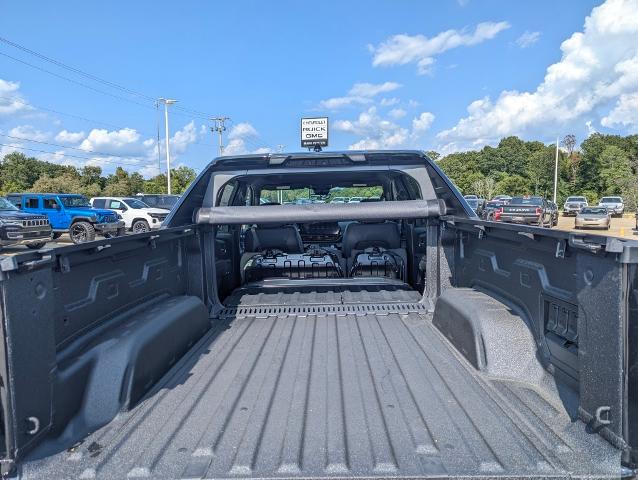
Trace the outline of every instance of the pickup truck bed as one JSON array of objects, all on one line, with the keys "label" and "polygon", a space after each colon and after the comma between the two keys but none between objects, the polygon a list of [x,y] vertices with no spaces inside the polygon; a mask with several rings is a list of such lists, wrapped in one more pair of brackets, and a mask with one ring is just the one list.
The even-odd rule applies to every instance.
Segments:
[{"label": "pickup truck bed", "polygon": [[[453,347],[434,325],[426,303],[418,302],[419,294],[390,281],[386,285],[350,287],[334,285],[325,291],[310,286],[273,294],[267,285],[247,287],[234,293],[214,321],[214,327],[164,377],[132,411],[124,412],[73,448],[50,456],[37,451],[22,467],[23,478],[294,478],[489,476],[618,476],[618,451],[598,435],[587,434],[583,422],[574,422],[566,408],[574,400],[530,384],[492,378],[474,369]],[[392,289],[403,292],[400,296],[382,294]]]}]

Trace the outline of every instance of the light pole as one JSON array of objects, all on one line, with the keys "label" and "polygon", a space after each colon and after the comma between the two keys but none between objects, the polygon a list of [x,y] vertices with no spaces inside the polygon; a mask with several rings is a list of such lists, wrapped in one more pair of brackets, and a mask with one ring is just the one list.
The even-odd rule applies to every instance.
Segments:
[{"label": "light pole", "polygon": [[218,132],[219,144],[219,156],[222,156],[224,151],[223,137],[223,133],[226,129],[225,125],[225,121],[231,119],[228,117],[215,117],[210,119],[214,122],[214,127],[211,127],[211,132]]},{"label": "light pole", "polygon": [[559,149],[559,137],[557,137],[556,146],[555,162],[554,175],[554,182],[553,199],[553,203],[556,203],[557,197],[558,172]]},{"label": "light pole", "polygon": [[166,152],[167,174],[167,188],[168,194],[171,194],[171,182],[170,159],[169,131],[168,114],[168,106],[173,104],[178,101],[173,99],[160,98],[158,101],[164,103],[165,111],[165,136]]}]

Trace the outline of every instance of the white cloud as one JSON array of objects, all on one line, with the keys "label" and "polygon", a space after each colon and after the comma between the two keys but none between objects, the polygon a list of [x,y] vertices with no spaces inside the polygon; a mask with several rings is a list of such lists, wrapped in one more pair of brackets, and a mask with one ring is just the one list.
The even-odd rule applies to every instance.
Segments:
[{"label": "white cloud", "polygon": [[198,130],[193,120],[191,121],[180,130],[176,131],[170,141],[171,154],[179,155],[185,152],[191,144],[198,140]]},{"label": "white cloud", "polygon": [[575,33],[561,44],[562,56],[560,61],[548,67],[544,79],[533,92],[503,91],[496,100],[486,97],[472,102],[468,107],[468,115],[457,123],[454,127],[439,133],[438,137],[442,142],[453,143],[483,139],[494,142],[503,136],[512,135],[543,137],[552,136],[561,131],[572,130],[575,124],[584,125],[586,120],[592,121],[592,117],[603,115],[615,104],[612,111],[604,117],[606,126],[634,125],[635,120],[631,108],[633,96],[638,90],[638,0],[608,0],[603,4],[594,8],[585,21],[583,31]]},{"label": "white cloud", "polygon": [[389,81],[381,84],[361,83],[355,83],[348,93],[348,95],[355,96],[366,97],[370,98],[382,93],[393,91],[401,87],[401,84],[394,82],[389,82]]},{"label": "white cloud", "polygon": [[357,104],[367,104],[372,102],[372,100],[368,98],[360,97],[344,96],[346,97],[334,97],[320,101],[319,106],[321,109],[336,110],[350,105]]},{"label": "white cloud", "polygon": [[135,129],[129,128],[125,128],[120,130],[109,131],[105,129],[93,129],[82,142],[79,148],[88,151],[97,151],[132,156],[141,155],[144,151],[143,145],[140,141],[140,135]]},{"label": "white cloud", "polygon": [[389,116],[394,119],[397,120],[404,117],[407,113],[404,109],[398,108],[393,108],[395,109],[391,109],[388,113]]},{"label": "white cloud", "polygon": [[628,127],[633,130],[638,129],[638,92],[630,94],[624,94],[620,96],[616,104],[609,114],[602,118],[601,123],[603,126],[612,128],[615,127]]},{"label": "white cloud", "polygon": [[[229,141],[224,149],[224,155],[240,155],[252,153],[268,153],[272,150],[268,147],[256,145],[259,137],[258,131],[248,122],[235,124],[231,129],[228,137]],[[253,149],[249,148],[248,144],[253,145]]]},{"label": "white cloud", "polygon": [[17,115],[17,114],[33,110],[33,108],[26,104],[22,96],[19,91],[20,83],[4,80],[0,78],[0,118]]},{"label": "white cloud", "polygon": [[521,36],[517,38],[516,43],[520,48],[527,48],[534,44],[540,39],[541,33],[537,31],[531,32],[526,30]]},{"label": "white cloud", "polygon": [[372,98],[382,93],[393,91],[401,87],[401,84],[389,81],[380,84],[362,83],[355,83],[346,96],[338,97],[334,97],[324,100],[319,103],[320,108],[331,110],[336,110],[343,107],[356,104],[361,105],[372,103]]},{"label": "white cloud", "polygon": [[415,134],[419,134],[429,130],[430,127],[435,117],[432,113],[428,112],[423,112],[418,117],[413,119],[412,124],[412,129]]},{"label": "white cloud", "polygon": [[34,127],[30,125],[22,125],[12,128],[8,133],[10,136],[17,137],[27,140],[41,141],[45,141],[49,140],[51,136],[49,133],[40,131]]},{"label": "white cloud", "polygon": [[272,151],[273,150],[269,147],[261,147],[252,151],[251,153],[256,154],[262,154],[271,153]]},{"label": "white cloud", "polygon": [[374,106],[362,111],[356,120],[338,120],[333,123],[333,128],[338,131],[362,137],[357,141],[349,146],[350,149],[371,149],[394,148],[402,148],[415,145],[419,138],[429,127],[435,116],[426,111],[413,121],[411,130],[389,120],[382,118]]},{"label": "white cloud", "polygon": [[234,125],[231,129],[228,137],[229,139],[244,138],[248,136],[257,136],[258,134],[256,129],[249,123],[245,122],[239,123]]},{"label": "white cloud", "polygon": [[382,98],[379,104],[384,107],[393,106],[399,103],[400,101],[397,97],[394,97],[390,98]]},{"label": "white cloud", "polygon": [[79,132],[70,132],[66,130],[62,130],[55,136],[55,140],[62,143],[69,143],[74,144],[79,142],[83,140],[86,136],[85,132],[81,131]]},{"label": "white cloud", "polygon": [[410,63],[416,63],[420,74],[427,73],[434,62],[436,56],[448,50],[464,46],[472,46],[493,38],[502,31],[510,27],[509,22],[485,22],[477,25],[472,33],[465,30],[458,31],[453,29],[442,32],[433,37],[429,38],[423,35],[415,35],[399,34],[391,37],[376,47],[369,47],[373,54],[373,66],[383,66],[404,65]]}]

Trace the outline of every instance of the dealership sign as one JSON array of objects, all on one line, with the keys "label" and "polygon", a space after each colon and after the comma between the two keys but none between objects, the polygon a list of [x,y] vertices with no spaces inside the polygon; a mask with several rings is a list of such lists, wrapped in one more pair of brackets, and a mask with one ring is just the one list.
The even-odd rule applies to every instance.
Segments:
[{"label": "dealership sign", "polygon": [[320,147],[324,147],[328,146],[328,117],[319,117],[315,118],[301,118],[301,146],[310,148],[318,146]]}]

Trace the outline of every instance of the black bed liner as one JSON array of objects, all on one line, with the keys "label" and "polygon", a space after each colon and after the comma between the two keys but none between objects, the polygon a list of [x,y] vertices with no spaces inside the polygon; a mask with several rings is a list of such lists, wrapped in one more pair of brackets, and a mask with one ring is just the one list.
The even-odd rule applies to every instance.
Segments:
[{"label": "black bed liner", "polygon": [[[236,295],[234,305],[215,321],[216,326],[175,367],[142,403],[96,432],[75,448],[44,459],[27,461],[21,468],[24,478],[250,478],[427,477],[456,476],[491,477],[618,477],[619,453],[600,436],[586,432],[583,422],[572,421],[559,400],[527,384],[486,378],[460,357],[431,323],[431,314],[419,303],[396,303],[355,313],[308,313],[302,300],[300,313],[290,313],[289,305],[273,314],[266,311],[276,305],[257,305],[253,295],[244,296],[245,303]],[[247,308],[263,307],[259,314],[249,314]]]}]

